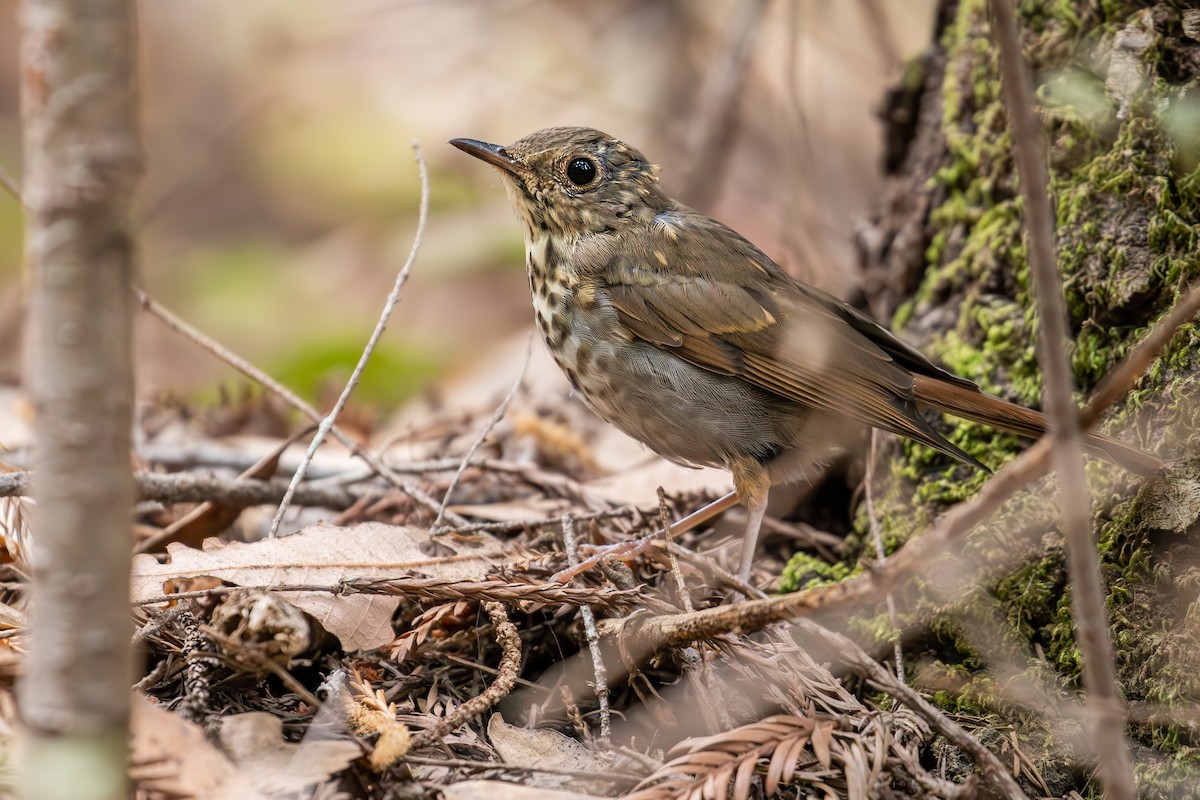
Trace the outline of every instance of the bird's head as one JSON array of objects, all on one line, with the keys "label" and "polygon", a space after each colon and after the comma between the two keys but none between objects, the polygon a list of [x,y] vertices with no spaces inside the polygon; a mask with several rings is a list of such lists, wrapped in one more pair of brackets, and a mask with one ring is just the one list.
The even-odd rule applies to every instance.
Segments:
[{"label": "bird's head", "polygon": [[496,167],[504,178],[511,198],[526,227],[527,238],[534,239],[544,237],[620,231],[624,227],[648,222],[654,215],[667,208],[671,202],[659,188],[656,168],[636,149],[602,132],[590,128],[563,127],[538,130],[507,147],[470,139],[453,139],[452,145]]}]

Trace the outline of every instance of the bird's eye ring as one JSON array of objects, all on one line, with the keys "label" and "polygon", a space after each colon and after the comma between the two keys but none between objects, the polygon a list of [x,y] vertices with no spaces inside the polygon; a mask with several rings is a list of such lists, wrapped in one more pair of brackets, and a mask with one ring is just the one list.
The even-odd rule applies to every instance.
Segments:
[{"label": "bird's eye ring", "polygon": [[585,187],[595,181],[598,173],[597,165],[593,160],[583,157],[576,157],[569,162],[566,168],[566,176],[573,184],[579,187]]}]

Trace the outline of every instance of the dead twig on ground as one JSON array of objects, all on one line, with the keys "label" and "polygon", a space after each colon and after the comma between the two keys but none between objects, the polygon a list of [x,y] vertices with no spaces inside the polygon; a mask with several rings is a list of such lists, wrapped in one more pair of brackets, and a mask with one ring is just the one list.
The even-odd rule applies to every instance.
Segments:
[{"label": "dead twig on ground", "polygon": [[415,577],[401,577],[388,579],[349,579],[332,584],[277,584],[225,586],[169,594],[135,603],[136,606],[152,605],[168,601],[214,597],[255,589],[277,593],[321,592],[338,595],[369,594],[405,597],[418,600],[463,601],[492,601],[515,604],[532,603],[578,606],[588,605],[616,613],[627,611],[639,602],[640,596],[636,590],[625,590],[497,581],[470,581]]},{"label": "dead twig on ground", "polygon": [[[289,389],[264,372],[202,332],[184,321],[141,289],[135,287],[134,291],[143,309],[183,336],[259,384],[316,423],[320,423],[325,418],[321,413]],[[331,434],[356,457],[362,460],[395,487],[435,513],[439,507],[437,502],[419,487],[395,473],[377,457],[363,448],[349,435],[335,425],[330,430]]]},{"label": "dead twig on ground", "polygon": [[[597,630],[595,616],[591,607],[583,604],[580,608],[580,614],[583,621],[587,644],[591,657],[595,680],[593,687],[599,709],[600,725],[599,734],[601,743],[607,747],[611,742],[611,719],[609,709],[609,697],[607,681],[607,671],[600,649],[600,638]],[[566,514],[563,519],[562,532],[563,544],[569,563],[573,565],[579,562],[574,524],[571,514]]]},{"label": "dead twig on ground", "polygon": [[[194,547],[199,545],[205,533],[215,533],[231,524],[243,506],[226,506],[211,500],[206,500],[156,534],[145,539],[133,548],[135,553],[149,552],[163,547],[170,542],[181,541]],[[286,439],[240,474],[238,478],[266,479],[276,471],[280,456],[292,444],[313,430],[309,427]],[[202,525],[203,521],[211,524]]]},{"label": "dead twig on ground", "polygon": [[503,699],[513,689],[521,664],[521,641],[516,628],[509,619],[503,604],[489,600],[482,605],[494,625],[496,639],[503,650],[495,681],[479,695],[465,702],[433,726],[413,736],[411,746],[413,751],[434,743],[470,720],[480,715]]}]

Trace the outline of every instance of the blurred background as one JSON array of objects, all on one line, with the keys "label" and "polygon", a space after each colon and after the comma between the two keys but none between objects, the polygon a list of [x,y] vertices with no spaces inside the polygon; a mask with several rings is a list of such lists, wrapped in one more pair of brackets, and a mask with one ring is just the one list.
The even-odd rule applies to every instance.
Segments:
[{"label": "blurred background", "polygon": [[[510,352],[500,344],[532,329],[519,229],[498,179],[487,169],[444,143],[457,135],[506,143],[547,125],[598,127],[641,148],[661,169],[667,191],[743,232],[795,275],[846,297],[859,279],[850,234],[882,185],[880,127],[874,114],[885,91],[929,40],[934,0],[612,0],[600,3],[571,0],[176,0],[140,3],[146,171],[140,194],[141,282],[152,296],[309,398],[325,401],[347,378],[412,242],[421,192],[410,142],[420,140],[431,172],[431,218],[411,280],[355,398],[359,405],[386,410],[433,382]],[[148,317],[139,320],[139,381],[143,398],[167,392],[201,403],[241,381],[232,371]],[[15,199],[0,191],[0,382],[19,377],[22,267],[21,214]],[[0,167],[20,177],[18,33],[13,2],[0,10]]]}]

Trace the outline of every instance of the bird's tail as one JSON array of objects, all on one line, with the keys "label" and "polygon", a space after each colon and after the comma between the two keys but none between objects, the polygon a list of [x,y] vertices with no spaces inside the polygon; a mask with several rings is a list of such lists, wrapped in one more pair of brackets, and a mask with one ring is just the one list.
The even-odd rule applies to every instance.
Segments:
[{"label": "bird's tail", "polygon": [[[914,389],[916,400],[946,413],[1029,438],[1038,438],[1047,430],[1047,419],[1043,414],[969,388],[921,375],[916,375]],[[1165,465],[1158,457],[1100,434],[1088,433],[1085,437],[1085,446],[1093,453],[1137,474],[1152,475]]]}]

